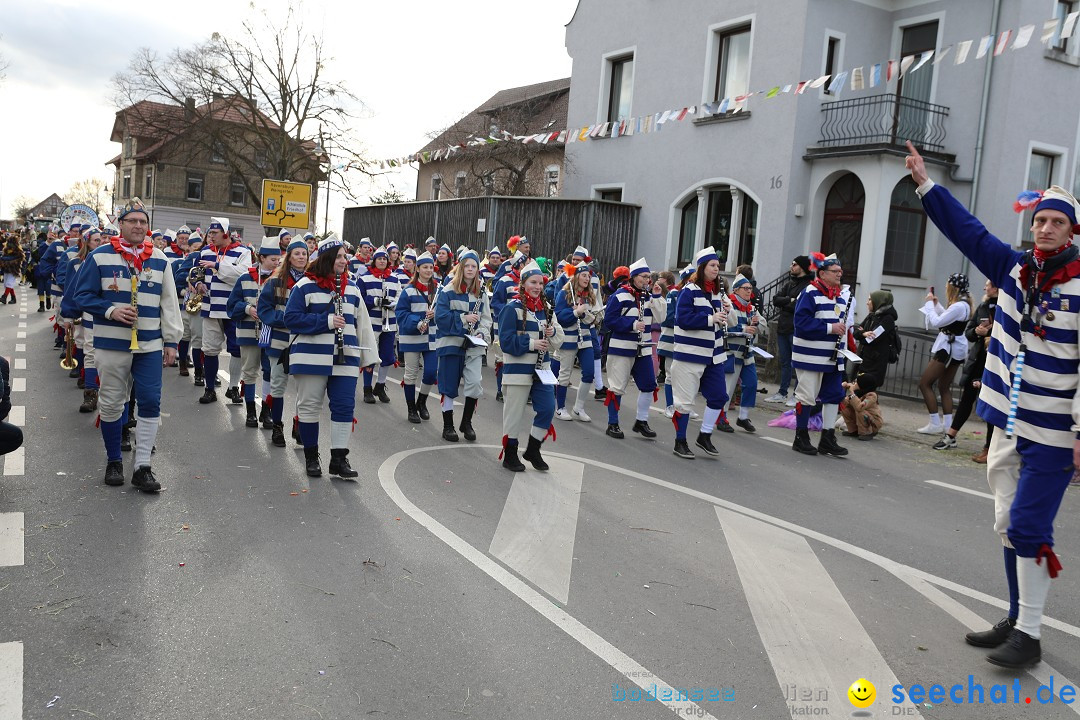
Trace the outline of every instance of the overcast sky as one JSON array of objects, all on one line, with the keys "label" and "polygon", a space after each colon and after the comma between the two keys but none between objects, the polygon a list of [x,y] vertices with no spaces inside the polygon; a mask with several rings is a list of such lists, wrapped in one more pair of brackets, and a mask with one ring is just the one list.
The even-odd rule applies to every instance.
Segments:
[{"label": "overcast sky", "polygon": [[[157,2],[122,0],[0,0],[0,55],[8,65],[0,90],[0,217],[12,218],[14,199],[22,194],[40,200],[55,192],[62,196],[75,181],[98,176],[112,186],[113,170],[104,164],[121,150],[109,137],[117,108],[112,104],[110,79],[125,68],[138,47],[151,47],[165,54],[178,46],[206,39],[214,32],[230,33],[251,10],[245,0],[181,0]],[[429,132],[446,127],[499,90],[569,76],[572,64],[565,50],[565,25],[572,16],[578,0],[549,0],[543,3],[495,3],[483,0],[376,2],[369,0],[304,0],[305,24],[315,32],[322,28],[333,62],[331,68],[370,109],[370,117],[359,121],[358,130],[372,159],[404,156],[427,144]],[[411,198],[415,191],[415,174],[407,171],[383,180]],[[339,229],[344,198],[332,196],[330,226]],[[282,15],[288,0],[261,0],[256,6]]]}]

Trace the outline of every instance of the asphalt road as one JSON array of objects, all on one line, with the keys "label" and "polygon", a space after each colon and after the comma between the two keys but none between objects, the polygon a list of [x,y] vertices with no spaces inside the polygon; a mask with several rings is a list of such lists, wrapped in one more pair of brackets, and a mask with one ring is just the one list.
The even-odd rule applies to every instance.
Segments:
[{"label": "asphalt road", "polygon": [[[1066,571],[1054,582],[1043,637],[1044,663],[1031,674],[997,671],[961,635],[1004,616],[1001,558],[982,466],[902,440],[848,441],[850,459],[808,458],[790,451],[791,431],[766,427],[769,412],[754,410],[759,433],[713,436],[723,456],[686,462],[671,456],[672,426],[660,413],[652,419],[659,440],[606,438],[602,404],[588,401],[593,424],[558,422],[558,441],[544,445],[553,472],[514,475],[500,468],[501,404],[484,398],[477,413],[478,443],[444,444],[437,412],[422,426],[407,424],[400,388],[390,385],[391,405],[358,405],[350,459],[361,474],[357,482],[304,477],[302,450],[269,446],[269,431],[245,429],[242,405],[199,406],[192,382],[167,369],[154,470],[166,489],[156,497],[102,485],[105,455],[92,417],[76,412],[82,395],[59,367],[45,318],[32,302],[25,318],[20,305],[0,308],[0,351],[14,360],[14,415],[28,436],[24,455],[7,456],[0,484],[0,720],[24,718],[602,718],[851,716],[847,687],[862,676],[877,686],[873,717],[975,718],[1074,717],[1077,705],[1022,706],[1052,674],[1055,691],[1080,680],[1080,609],[1076,565],[1078,499],[1071,490],[1059,514],[1056,543]],[[892,686],[964,685],[955,696],[894,704]],[[984,688],[984,704],[969,703],[969,676]],[[993,685],[1007,685],[1007,703],[991,703]],[[641,698],[654,688],[659,696],[676,687],[666,703]]]}]

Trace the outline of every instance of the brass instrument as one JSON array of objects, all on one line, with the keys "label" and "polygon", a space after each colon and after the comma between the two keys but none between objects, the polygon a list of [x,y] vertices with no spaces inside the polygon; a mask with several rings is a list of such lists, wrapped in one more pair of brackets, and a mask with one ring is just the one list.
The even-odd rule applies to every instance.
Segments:
[{"label": "brass instrument", "polygon": [[[345,363],[344,345],[344,327],[335,329],[335,338],[336,350],[334,362],[335,365],[341,365]],[[335,315],[344,316],[343,307],[343,297],[336,282],[335,289],[332,295],[332,302],[334,303]]]},{"label": "brass instrument", "polygon": [[[198,314],[201,310],[204,293],[198,291],[193,295],[189,296],[184,306],[185,311],[191,314]],[[205,283],[206,269],[200,265],[195,265],[189,271],[187,281],[192,287],[196,287],[200,283]]]},{"label": "brass instrument", "polygon": [[66,344],[65,353],[60,362],[60,367],[65,370],[72,370],[78,367],[78,360],[74,358],[74,353],[75,343],[72,329],[66,332]]},{"label": "brass instrument", "polygon": [[131,330],[131,338],[129,346],[129,351],[138,351],[139,349],[137,334],[138,316],[138,299],[139,279],[138,274],[134,267],[129,267],[129,272],[131,280],[131,306],[135,311],[135,317],[133,320]]}]

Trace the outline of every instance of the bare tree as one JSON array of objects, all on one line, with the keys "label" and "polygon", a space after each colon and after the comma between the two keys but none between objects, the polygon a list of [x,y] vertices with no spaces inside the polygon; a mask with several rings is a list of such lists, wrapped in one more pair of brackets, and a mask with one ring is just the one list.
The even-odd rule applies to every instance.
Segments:
[{"label": "bare tree", "polygon": [[[254,177],[311,182],[327,179],[319,164],[344,165],[362,160],[359,140],[352,133],[353,124],[365,107],[344,84],[327,73],[333,58],[327,57],[323,34],[309,31],[303,24],[303,6],[291,4],[279,22],[265,10],[245,22],[234,37],[214,33],[208,40],[193,47],[175,49],[164,58],[151,48],[138,49],[127,71],[113,78],[116,106],[137,114],[135,119],[158,136],[169,138],[193,158],[201,154],[222,158],[233,174],[243,178],[250,197],[261,197],[261,187],[254,187]],[[346,172],[331,172],[334,188],[355,200]],[[327,156],[322,138],[333,139],[334,157]]]},{"label": "bare tree", "polygon": [[109,207],[110,198],[106,182],[98,178],[91,178],[75,182],[65,195],[65,199],[68,204],[83,204],[93,209],[100,217],[105,208]]},{"label": "bare tree", "polygon": [[21,220],[25,220],[31,211],[39,202],[34,199],[25,195],[19,195],[13,200],[14,214],[16,219]]},{"label": "bare tree", "polygon": [[406,202],[407,198],[399,191],[395,189],[388,189],[377,195],[369,197],[370,202],[377,205],[382,204],[392,204]]}]

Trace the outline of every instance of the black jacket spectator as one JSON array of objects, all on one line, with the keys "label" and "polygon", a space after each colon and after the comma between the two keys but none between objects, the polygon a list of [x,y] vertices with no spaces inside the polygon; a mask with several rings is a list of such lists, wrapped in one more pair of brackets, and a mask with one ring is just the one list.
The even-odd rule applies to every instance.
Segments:
[{"label": "black jacket spectator", "polygon": [[783,334],[794,334],[794,323],[793,319],[796,301],[805,288],[814,278],[808,273],[798,277],[792,276],[782,285],[773,298],[773,306],[779,310],[777,321],[777,332]]},{"label": "black jacket spectator", "polygon": [[[870,295],[872,304],[879,292],[883,294],[876,299],[881,301],[881,305],[875,305],[874,310],[859,323],[854,326],[852,333],[857,346],[857,354],[862,358],[862,362],[858,367],[859,372],[873,375],[879,387],[884,383],[891,357],[893,335],[896,331],[898,314],[892,304],[892,294],[886,291],[876,291]],[[885,331],[871,343],[864,342],[864,334],[874,330],[881,326]]]}]

